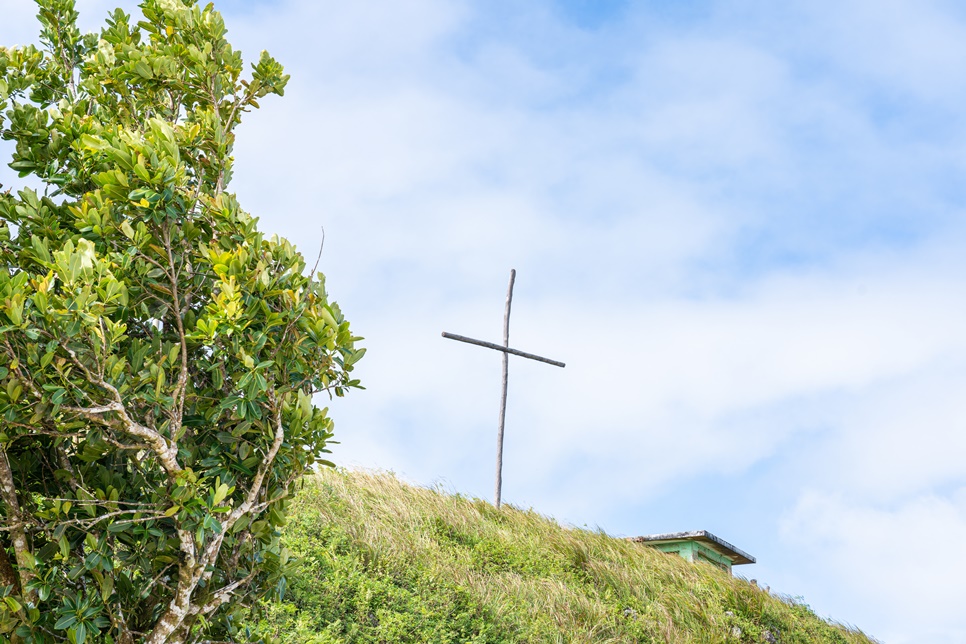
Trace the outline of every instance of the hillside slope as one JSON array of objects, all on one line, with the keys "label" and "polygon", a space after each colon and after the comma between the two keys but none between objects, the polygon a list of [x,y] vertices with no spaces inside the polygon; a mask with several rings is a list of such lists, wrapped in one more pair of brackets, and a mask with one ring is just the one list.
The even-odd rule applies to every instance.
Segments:
[{"label": "hillside slope", "polygon": [[317,644],[341,642],[432,642],[436,643],[545,642],[871,642],[864,634],[820,620],[806,606],[785,601],[706,564],[690,564],[679,558],[597,532],[565,528],[536,513],[505,506],[499,512],[486,502],[406,485],[391,475],[326,471],[308,479],[294,502],[283,540],[298,559],[283,601],[266,605],[267,614],[251,625],[254,637],[287,644]]}]

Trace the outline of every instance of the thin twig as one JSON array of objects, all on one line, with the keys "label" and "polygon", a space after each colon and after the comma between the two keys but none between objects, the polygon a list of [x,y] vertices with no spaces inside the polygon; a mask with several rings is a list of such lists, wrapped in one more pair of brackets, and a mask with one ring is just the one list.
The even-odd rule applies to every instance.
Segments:
[{"label": "thin twig", "polygon": [[310,274],[310,279],[315,276],[322,254],[324,248],[325,238],[325,233],[324,226],[320,226],[322,233],[322,237],[318,254],[314,265],[311,273]]}]

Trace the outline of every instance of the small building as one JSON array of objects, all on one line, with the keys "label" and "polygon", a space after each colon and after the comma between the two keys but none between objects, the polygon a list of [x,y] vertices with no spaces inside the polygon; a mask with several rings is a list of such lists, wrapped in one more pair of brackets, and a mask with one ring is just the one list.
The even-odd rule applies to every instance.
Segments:
[{"label": "small building", "polygon": [[707,531],[693,531],[687,532],[671,533],[632,537],[629,540],[656,548],[664,552],[677,554],[690,562],[705,561],[730,573],[733,565],[756,563],[755,558]]}]

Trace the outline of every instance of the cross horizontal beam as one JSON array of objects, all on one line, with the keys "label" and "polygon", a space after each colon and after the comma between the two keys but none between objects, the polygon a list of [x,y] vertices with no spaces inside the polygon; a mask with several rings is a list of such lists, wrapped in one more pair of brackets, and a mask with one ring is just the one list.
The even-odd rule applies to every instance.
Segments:
[{"label": "cross horizontal beam", "polygon": [[565,367],[565,363],[557,361],[496,344],[446,332],[442,332],[442,337],[480,346],[506,353],[538,361],[562,368]]}]

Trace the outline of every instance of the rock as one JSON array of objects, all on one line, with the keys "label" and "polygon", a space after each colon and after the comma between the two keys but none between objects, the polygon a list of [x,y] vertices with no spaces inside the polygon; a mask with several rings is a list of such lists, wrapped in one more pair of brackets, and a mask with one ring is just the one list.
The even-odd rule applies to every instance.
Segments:
[{"label": "rock", "polygon": [[779,641],[777,635],[772,633],[771,631],[766,629],[762,634],[762,640],[770,644],[777,644]]}]

